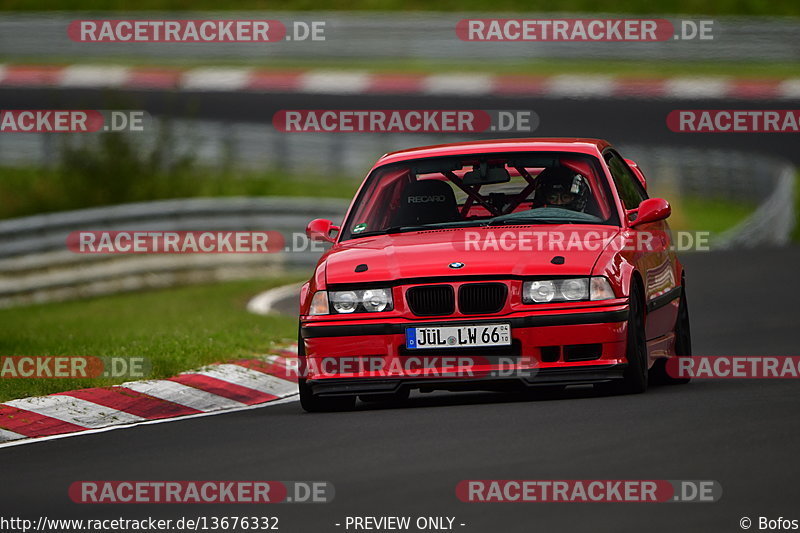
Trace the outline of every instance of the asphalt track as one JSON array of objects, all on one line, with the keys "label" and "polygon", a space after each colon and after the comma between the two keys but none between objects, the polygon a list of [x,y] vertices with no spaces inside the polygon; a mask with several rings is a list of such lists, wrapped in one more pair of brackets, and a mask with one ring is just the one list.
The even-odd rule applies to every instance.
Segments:
[{"label": "asphalt track", "polygon": [[[530,399],[498,394],[474,393],[413,397],[404,408],[361,408],[347,413],[304,414],[297,402],[224,415],[147,426],[0,449],[0,516],[115,518],[244,515],[277,515],[283,532],[339,532],[346,516],[456,516],[456,532],[656,531],[740,531],[739,518],[749,515],[757,524],[758,516],[800,518],[800,485],[797,478],[800,443],[800,383],[796,380],[697,380],[686,386],[657,387],[637,396],[599,397],[581,390]],[[696,354],[708,355],[798,355],[797,340],[800,248],[700,253],[685,256]],[[67,487],[76,480],[329,480],[336,486],[336,498],[331,504],[284,504],[272,506],[77,505],[68,500]],[[463,479],[713,479],[721,483],[724,495],[717,503],[599,504],[575,503],[534,503],[472,504],[457,501],[454,486]]]},{"label": "asphalt track", "polygon": [[[607,98],[568,99],[479,96],[472,97],[419,95],[338,95],[283,93],[180,92],[169,91],[33,88],[0,88],[0,101],[5,109],[143,109],[155,116],[269,123],[276,111],[284,109],[487,109],[534,110],[540,117],[540,127],[531,136],[599,137],[615,143],[653,144],[700,148],[723,148],[783,156],[800,165],[800,153],[797,149],[797,134],[779,133],[766,134],[726,133],[672,133],[665,124],[669,112],[678,109],[789,109],[797,102],[783,100],[739,100],[726,98],[666,100]],[[498,138],[515,136],[507,134],[475,134],[464,139]]]},{"label": "asphalt track", "polygon": [[[277,515],[283,532],[339,532],[346,516],[456,516],[456,530],[464,533],[594,531],[740,531],[740,517],[800,518],[800,484],[797,479],[800,444],[800,383],[796,380],[700,380],[686,386],[652,388],[646,395],[602,398],[584,390],[531,398],[482,393],[414,396],[403,409],[359,407],[355,412],[305,415],[296,402],[228,414],[75,437],[0,449],[0,516],[114,518],[244,515]],[[342,96],[275,94],[180,93],[49,89],[0,89],[3,108],[134,108],[179,117],[268,122],[275,110],[291,108],[366,108],[535,109],[542,121],[536,136],[597,136],[614,142],[724,148],[780,155],[800,163],[795,134],[675,134],[666,129],[665,117],[672,109],[786,109],[787,101],[683,100],[678,102],[637,100],[576,100],[407,96]],[[800,355],[797,344],[800,248],[692,254],[685,256],[696,354],[707,355]],[[76,480],[328,480],[336,486],[336,500],[329,504],[286,504],[272,506],[76,505],[69,500],[66,489]],[[717,503],[621,504],[466,504],[455,499],[455,484],[464,479],[714,479],[723,486],[723,498]]]}]

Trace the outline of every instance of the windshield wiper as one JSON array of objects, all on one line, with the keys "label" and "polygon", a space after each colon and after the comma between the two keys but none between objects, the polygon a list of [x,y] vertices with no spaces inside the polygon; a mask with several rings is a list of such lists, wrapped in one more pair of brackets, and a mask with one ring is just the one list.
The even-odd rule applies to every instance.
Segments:
[{"label": "windshield wiper", "polygon": [[518,217],[516,218],[508,218],[496,220],[492,220],[484,225],[488,226],[519,225],[548,224],[575,224],[580,223],[573,220],[549,219],[530,217]]},{"label": "windshield wiper", "polygon": [[423,231],[447,229],[453,228],[481,226],[485,225],[483,221],[458,221],[456,222],[449,222],[425,225],[405,226],[394,226],[384,229],[352,234],[350,238],[356,238],[364,236],[371,236],[393,234],[415,231]]},{"label": "windshield wiper", "polygon": [[390,234],[394,234],[403,232],[421,230],[430,228],[427,226],[393,226],[388,228],[380,230],[376,230],[358,233],[352,233],[351,238],[355,238],[367,236],[373,236]]},{"label": "windshield wiper", "polygon": [[384,233],[389,234],[420,230],[429,229],[429,226],[394,226],[384,230]]}]

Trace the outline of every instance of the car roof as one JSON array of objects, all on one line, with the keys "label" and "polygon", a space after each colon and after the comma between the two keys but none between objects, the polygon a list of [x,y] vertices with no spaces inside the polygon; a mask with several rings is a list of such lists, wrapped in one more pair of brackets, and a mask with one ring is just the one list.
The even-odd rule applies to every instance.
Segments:
[{"label": "car roof", "polygon": [[419,147],[387,153],[378,160],[375,167],[391,163],[423,158],[480,153],[531,151],[566,151],[596,155],[611,146],[607,141],[601,139],[583,138],[519,138],[515,139],[488,140],[452,143]]}]

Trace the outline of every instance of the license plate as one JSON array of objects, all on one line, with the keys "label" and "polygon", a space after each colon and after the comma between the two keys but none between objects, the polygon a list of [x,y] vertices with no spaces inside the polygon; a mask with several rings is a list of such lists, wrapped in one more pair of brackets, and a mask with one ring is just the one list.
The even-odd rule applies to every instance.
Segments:
[{"label": "license plate", "polygon": [[482,325],[448,326],[434,327],[415,327],[406,329],[406,349],[425,349],[440,348],[473,347],[506,346],[511,344],[510,324],[484,324]]}]

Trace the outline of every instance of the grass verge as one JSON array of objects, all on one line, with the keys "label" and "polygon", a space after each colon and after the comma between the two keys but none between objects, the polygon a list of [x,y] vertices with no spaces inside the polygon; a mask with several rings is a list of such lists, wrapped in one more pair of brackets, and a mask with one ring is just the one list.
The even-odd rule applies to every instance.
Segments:
[{"label": "grass verge", "polygon": [[723,199],[712,199],[696,197],[687,197],[678,199],[674,203],[682,216],[678,218],[670,218],[671,229],[686,231],[707,231],[713,234],[718,234],[733,227],[752,213],[758,206],[745,204]]},{"label": "grass verge", "polygon": [[[258,316],[246,312],[245,305],[249,298],[263,290],[299,280],[301,276],[287,276],[266,280],[248,280],[100,297],[94,299],[0,310],[0,355],[62,355],[146,357],[152,365],[151,378],[164,378],[211,363],[266,353],[274,342],[296,341],[296,318],[276,315]],[[107,386],[122,382],[127,379],[14,379],[0,378],[0,401],[90,387]]]}]

